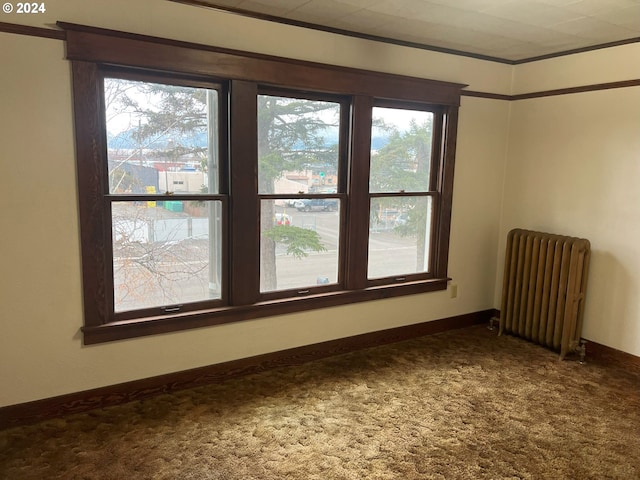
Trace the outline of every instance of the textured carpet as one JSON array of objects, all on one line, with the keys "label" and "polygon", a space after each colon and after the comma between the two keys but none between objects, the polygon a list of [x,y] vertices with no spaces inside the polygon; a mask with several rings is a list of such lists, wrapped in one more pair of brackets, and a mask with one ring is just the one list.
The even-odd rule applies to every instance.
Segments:
[{"label": "textured carpet", "polygon": [[630,374],[592,364],[580,365],[574,361],[559,361],[557,354],[513,337],[495,337],[483,327],[474,327],[348,354],[295,367],[283,368],[143,401],[0,432],[0,479],[192,479],[196,480],[301,479],[640,479],[640,379]]}]

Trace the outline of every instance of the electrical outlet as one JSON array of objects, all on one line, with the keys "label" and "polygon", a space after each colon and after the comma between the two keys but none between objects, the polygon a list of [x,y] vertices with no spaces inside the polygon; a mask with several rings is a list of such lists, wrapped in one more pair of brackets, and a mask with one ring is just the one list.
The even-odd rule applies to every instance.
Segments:
[{"label": "electrical outlet", "polygon": [[456,284],[451,284],[449,288],[450,294],[450,298],[456,298],[458,294],[458,285]]}]

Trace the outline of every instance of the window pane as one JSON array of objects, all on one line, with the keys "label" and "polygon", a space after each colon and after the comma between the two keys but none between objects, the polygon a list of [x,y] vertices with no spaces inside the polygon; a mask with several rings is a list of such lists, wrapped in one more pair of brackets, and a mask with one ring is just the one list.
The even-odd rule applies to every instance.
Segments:
[{"label": "window pane", "polygon": [[112,204],[113,255],[115,311],[122,311],[152,307],[158,307],[221,298],[220,282],[221,272],[221,201],[166,201],[162,202],[116,202]]},{"label": "window pane", "polygon": [[218,193],[217,124],[217,90],[212,90],[106,78],[104,84],[107,135],[109,188],[111,194],[174,192],[179,193]]},{"label": "window pane", "polygon": [[294,207],[284,200],[261,200],[261,292],[299,288],[307,288],[312,286],[337,283],[338,279],[338,269],[340,226],[340,199],[314,199]]},{"label": "window pane", "polygon": [[258,173],[259,177],[258,192],[264,194],[318,193],[335,193],[337,188],[340,104],[333,102],[308,100],[264,95],[259,95],[258,100]]},{"label": "window pane", "polygon": [[430,229],[432,214],[432,197],[393,197],[371,199],[370,212],[369,246],[368,265],[368,275],[370,279],[429,271]]},{"label": "window pane", "polygon": [[429,191],[432,135],[433,113],[421,111],[390,108],[374,107],[372,112],[373,118],[372,125],[370,191],[375,193],[404,191],[408,192]]}]

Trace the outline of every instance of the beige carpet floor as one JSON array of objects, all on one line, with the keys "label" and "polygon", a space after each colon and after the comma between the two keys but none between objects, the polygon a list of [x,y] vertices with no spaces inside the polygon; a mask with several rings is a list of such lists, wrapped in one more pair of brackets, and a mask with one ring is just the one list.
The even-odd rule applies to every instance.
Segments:
[{"label": "beige carpet floor", "polygon": [[270,479],[626,479],[640,479],[640,379],[632,374],[594,364],[580,365],[575,361],[559,361],[557,354],[514,337],[493,337],[484,327],[473,327],[262,373],[155,398],[0,432],[0,479],[158,479],[229,480]]}]

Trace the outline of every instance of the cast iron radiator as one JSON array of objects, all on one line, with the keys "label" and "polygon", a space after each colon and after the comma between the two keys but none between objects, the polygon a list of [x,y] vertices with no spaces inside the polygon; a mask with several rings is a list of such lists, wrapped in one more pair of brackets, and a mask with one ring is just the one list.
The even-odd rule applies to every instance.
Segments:
[{"label": "cast iron radiator", "polygon": [[578,351],[584,361],[585,347],[580,342],[590,255],[590,242],[584,239],[514,228],[508,235],[505,259],[499,334],[508,333],[524,338],[559,352],[561,360],[570,352]]}]

